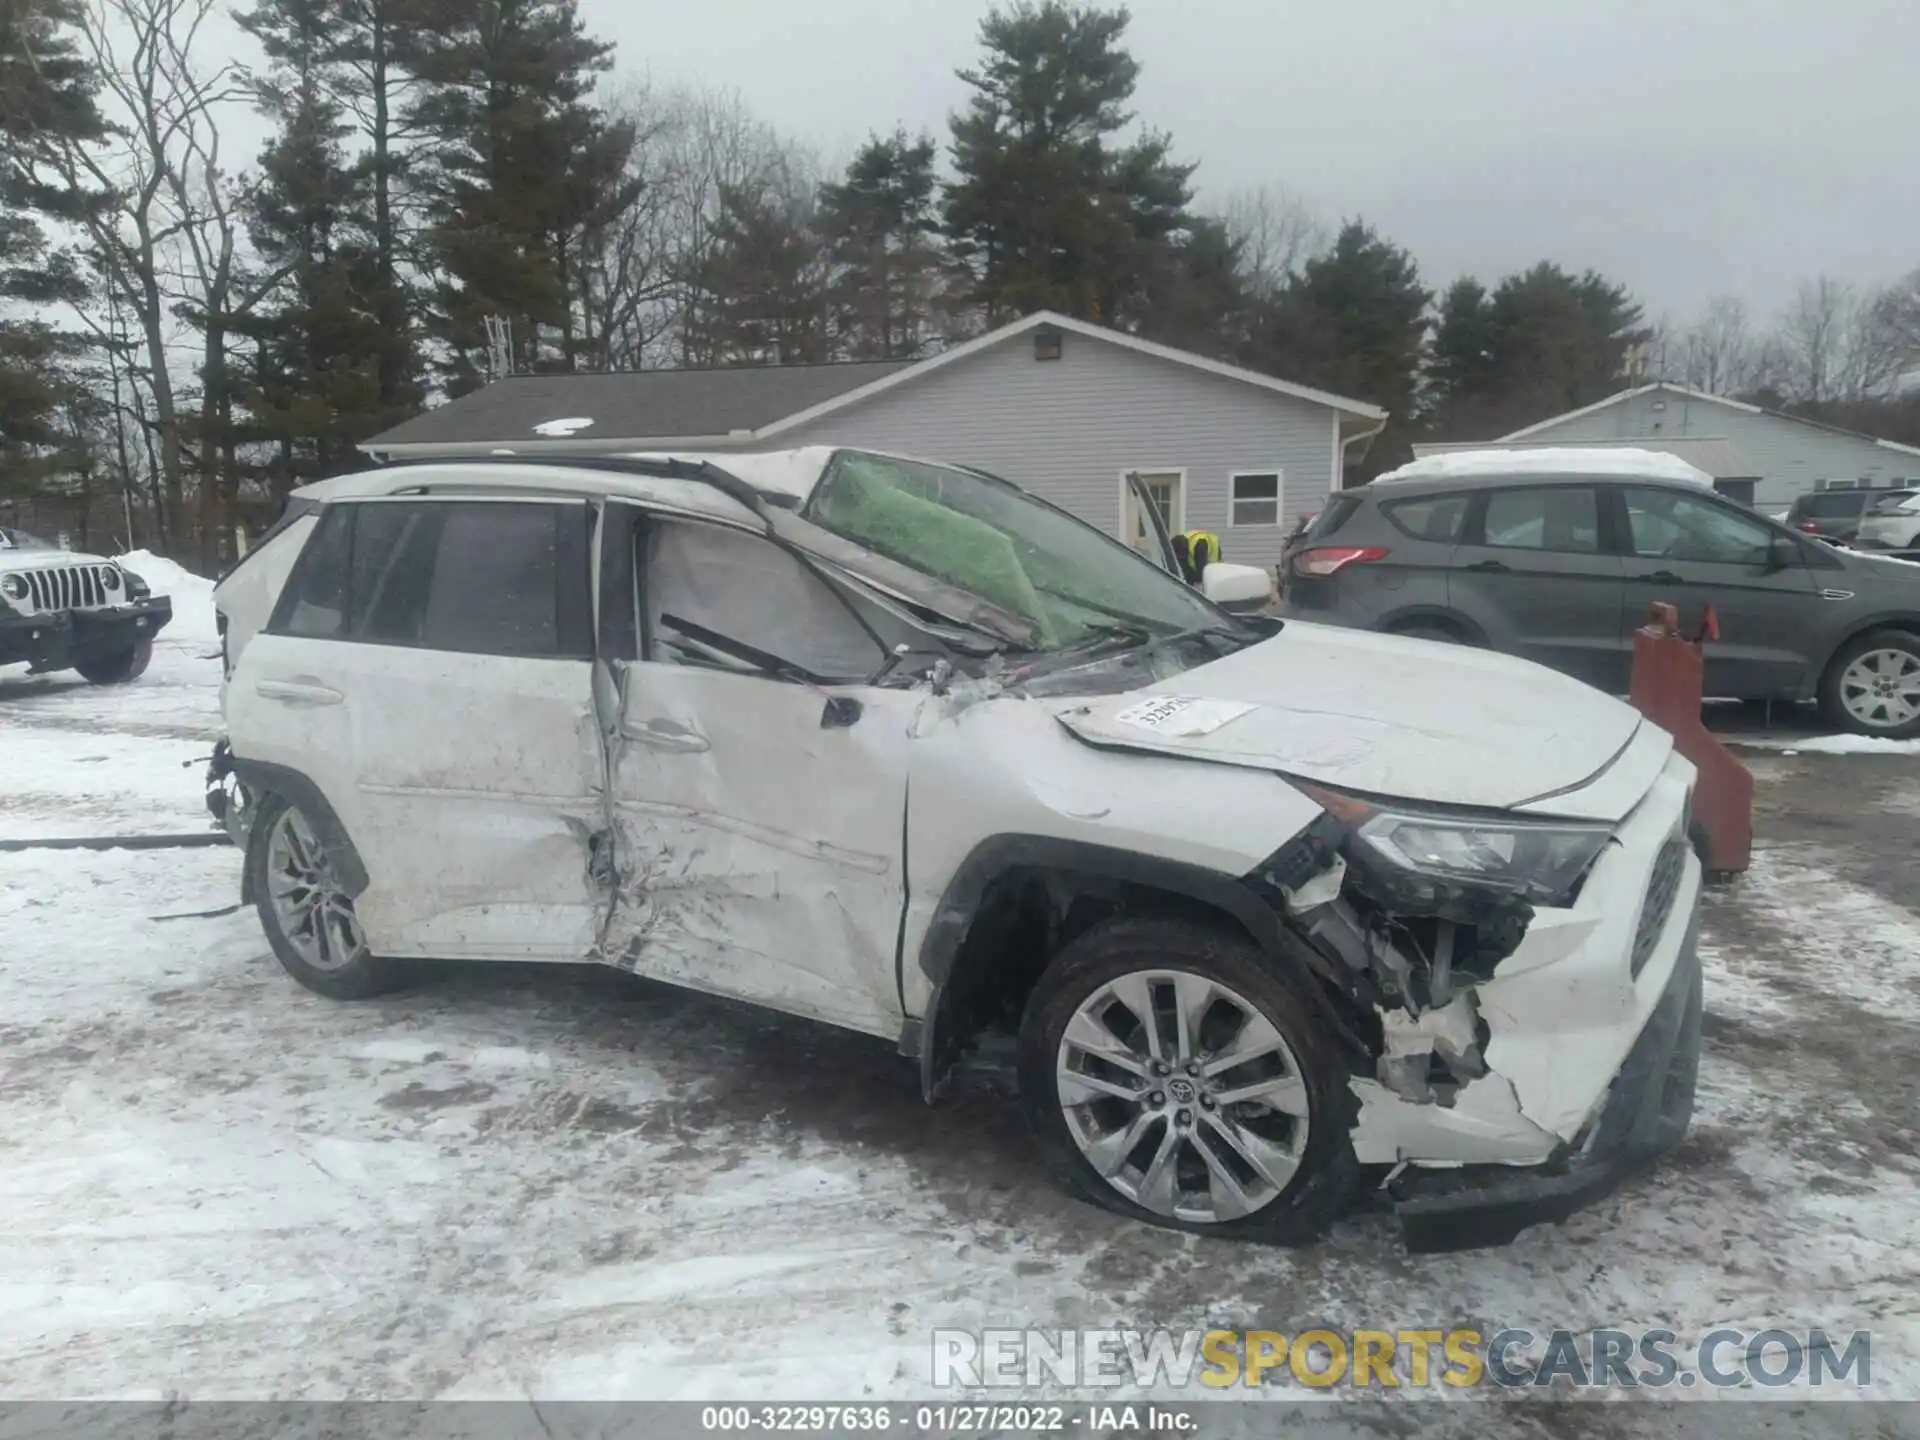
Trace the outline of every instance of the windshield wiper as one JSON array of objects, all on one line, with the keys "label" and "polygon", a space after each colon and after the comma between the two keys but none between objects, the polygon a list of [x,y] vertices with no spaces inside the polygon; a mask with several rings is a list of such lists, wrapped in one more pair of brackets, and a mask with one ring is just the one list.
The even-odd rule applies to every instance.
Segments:
[{"label": "windshield wiper", "polygon": [[1089,626],[1089,633],[1082,640],[1053,651],[1053,655],[1070,654],[1078,656],[1102,653],[1113,650],[1134,648],[1156,642],[1156,634],[1143,626],[1119,624],[1109,625]]}]

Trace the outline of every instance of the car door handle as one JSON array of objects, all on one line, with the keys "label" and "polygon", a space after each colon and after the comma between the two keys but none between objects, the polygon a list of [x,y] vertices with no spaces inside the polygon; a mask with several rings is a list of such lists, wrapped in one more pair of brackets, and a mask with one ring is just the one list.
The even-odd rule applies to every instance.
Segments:
[{"label": "car door handle", "polygon": [[295,681],[261,680],[255,684],[255,693],[263,698],[296,705],[328,706],[340,704],[345,699],[341,692],[316,682],[307,680]]},{"label": "car door handle", "polygon": [[1666,584],[1682,584],[1686,583],[1682,576],[1670,570],[1662,570],[1651,573],[1632,577],[1637,582],[1656,582]]},{"label": "car door handle", "polygon": [[1495,574],[1510,573],[1510,567],[1501,561],[1490,559],[1473,563],[1463,567],[1465,571]]},{"label": "car door handle", "polygon": [[676,753],[700,753],[710,749],[710,743],[706,738],[682,723],[663,719],[655,719],[622,726],[622,735],[655,750]]}]

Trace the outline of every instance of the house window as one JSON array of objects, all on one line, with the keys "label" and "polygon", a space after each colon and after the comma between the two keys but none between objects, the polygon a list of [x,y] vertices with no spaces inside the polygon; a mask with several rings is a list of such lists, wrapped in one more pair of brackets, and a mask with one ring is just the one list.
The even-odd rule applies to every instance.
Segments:
[{"label": "house window", "polygon": [[1276,526],[1280,523],[1282,476],[1279,470],[1236,473],[1231,478],[1231,498],[1230,525],[1235,528]]}]

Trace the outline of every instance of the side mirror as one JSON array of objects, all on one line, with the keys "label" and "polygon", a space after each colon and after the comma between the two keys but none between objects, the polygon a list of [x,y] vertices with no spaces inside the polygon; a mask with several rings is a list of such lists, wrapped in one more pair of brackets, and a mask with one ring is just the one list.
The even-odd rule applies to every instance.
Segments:
[{"label": "side mirror", "polygon": [[1800,544],[1787,537],[1775,535],[1770,541],[1766,567],[1769,572],[1776,572],[1798,566],[1803,563]]},{"label": "side mirror", "polygon": [[1274,597],[1274,578],[1268,571],[1258,567],[1222,562],[1207,565],[1201,576],[1201,590],[1208,600],[1228,610],[1260,609]]}]

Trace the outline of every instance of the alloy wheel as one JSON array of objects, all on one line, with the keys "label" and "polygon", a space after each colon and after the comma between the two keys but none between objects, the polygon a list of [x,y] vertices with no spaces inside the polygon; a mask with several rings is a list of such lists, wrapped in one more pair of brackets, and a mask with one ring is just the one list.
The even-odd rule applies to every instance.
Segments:
[{"label": "alloy wheel", "polygon": [[1861,725],[1876,730],[1898,728],[1920,719],[1920,657],[1904,649],[1889,647],[1864,652],[1852,660],[1841,675],[1839,686],[1840,701],[1849,715]]},{"label": "alloy wheel", "polygon": [[1057,1092],[1068,1130],[1086,1160],[1121,1195],[1158,1215],[1188,1222],[1227,1222],[1252,1214],[1279,1197],[1304,1159],[1310,1120],[1309,1094],[1296,1055],[1273,1024],[1248,1000],[1219,982],[1186,970],[1151,970],[1126,974],[1099,987],[1075,1010],[1062,1035],[1056,1061]]},{"label": "alloy wheel", "polygon": [[365,957],[366,943],[351,897],[340,882],[323,847],[300,812],[288,806],[275,818],[267,841],[266,876],[270,905],[282,933],[304,963],[320,971],[338,971]]}]

